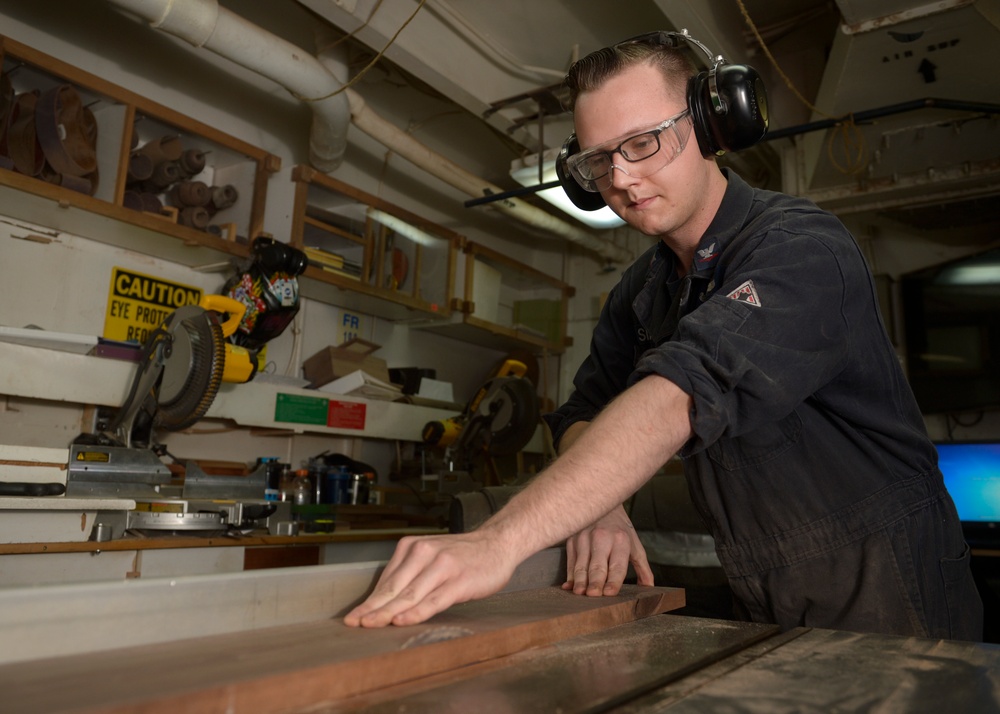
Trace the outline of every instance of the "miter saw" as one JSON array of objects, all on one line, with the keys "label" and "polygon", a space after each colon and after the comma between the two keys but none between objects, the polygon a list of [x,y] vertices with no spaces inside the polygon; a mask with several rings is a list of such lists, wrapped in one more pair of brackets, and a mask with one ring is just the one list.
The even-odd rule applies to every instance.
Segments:
[{"label": "miter saw", "polygon": [[223,516],[215,505],[207,510],[192,507],[188,499],[241,499],[262,501],[267,480],[263,473],[240,479],[207,475],[190,462],[186,466],[183,488],[171,486],[172,473],[159,456],[165,452],[154,443],[154,430],[176,431],[187,428],[205,416],[223,382],[242,383],[254,378],[256,366],[247,349],[227,342],[240,323],[246,308],[240,301],[221,295],[206,295],[198,305],[188,305],[175,310],[147,340],[128,393],[116,416],[101,433],[80,435],[70,447],[66,496],[135,498],[142,513],[131,514],[127,528],[158,529],[163,522],[171,530],[200,530],[206,527],[223,528],[237,516]]},{"label": "miter saw", "polygon": [[174,431],[189,427],[202,418],[212,404],[222,382],[243,383],[251,380],[256,372],[256,362],[250,359],[248,349],[226,342],[243,320],[245,307],[240,301],[221,295],[205,295],[198,305],[188,305],[175,310],[146,342],[130,391],[110,427],[115,442],[125,447],[136,446],[145,448],[151,446],[152,430],[156,428]]},{"label": "miter saw", "polygon": [[426,445],[445,447],[445,462],[465,468],[479,455],[500,456],[513,454],[523,449],[534,434],[540,418],[534,384],[524,377],[528,367],[521,361],[508,358],[494,376],[479,388],[462,413],[450,419],[428,422],[423,429],[422,438]]}]

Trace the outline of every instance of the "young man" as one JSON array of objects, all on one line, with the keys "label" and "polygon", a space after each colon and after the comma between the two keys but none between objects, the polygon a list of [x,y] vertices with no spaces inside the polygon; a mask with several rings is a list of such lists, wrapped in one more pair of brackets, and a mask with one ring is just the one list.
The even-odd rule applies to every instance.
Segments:
[{"label": "young man", "polygon": [[567,163],[582,188],[597,192],[628,224],[659,241],[630,267],[609,297],[569,402],[547,418],[561,456],[493,518],[471,534],[402,540],[371,596],[346,617],[347,624],[369,626],[417,623],[455,603],[499,591],[523,558],[569,537],[569,588],[592,595],[617,593],[631,559],[642,584],[652,582],[644,554],[620,504],[674,454],[682,455],[691,495],[709,528],[743,616],[759,622],[971,640],[981,639],[982,609],[968,566],[969,554],[917,407],[878,316],[875,291],[862,254],[840,221],[804,200],[753,189],[698,150],[687,93],[691,63],[654,34],[595,52],[574,65],[567,80],[575,98],[575,127],[580,149]]}]

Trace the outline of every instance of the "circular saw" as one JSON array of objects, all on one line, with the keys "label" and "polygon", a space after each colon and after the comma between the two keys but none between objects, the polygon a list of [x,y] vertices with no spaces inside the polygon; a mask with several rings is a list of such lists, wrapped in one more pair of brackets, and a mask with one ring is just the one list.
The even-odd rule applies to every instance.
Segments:
[{"label": "circular saw", "polygon": [[462,414],[447,420],[428,422],[423,429],[422,438],[425,444],[446,447],[449,454],[472,454],[485,452],[493,457],[512,454],[524,448],[535,432],[539,418],[539,409],[534,386],[530,380],[523,378],[527,367],[520,361],[508,359],[496,375],[480,387]]},{"label": "circular saw", "polygon": [[149,338],[143,348],[142,356],[128,395],[111,426],[116,440],[125,446],[149,446],[153,429],[179,430],[191,426],[205,415],[214,400],[222,382],[242,383],[251,380],[256,370],[256,363],[244,348],[230,344],[228,340],[242,320],[245,307],[241,302],[222,295],[207,295],[196,305],[188,305],[175,310]]}]

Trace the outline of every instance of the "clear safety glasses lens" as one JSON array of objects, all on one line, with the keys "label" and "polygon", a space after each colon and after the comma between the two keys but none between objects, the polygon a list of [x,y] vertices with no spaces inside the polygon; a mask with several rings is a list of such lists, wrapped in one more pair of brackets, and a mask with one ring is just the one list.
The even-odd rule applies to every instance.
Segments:
[{"label": "clear safety glasses lens", "polygon": [[[589,149],[569,157],[567,163],[571,173],[582,188],[590,192],[598,192],[610,188],[613,182],[612,169],[624,170],[631,177],[644,178],[663,168],[675,159],[685,148],[692,127],[688,109],[649,130],[626,138],[617,147],[609,148],[605,145]],[[632,166],[624,166],[613,163],[616,153]]]}]

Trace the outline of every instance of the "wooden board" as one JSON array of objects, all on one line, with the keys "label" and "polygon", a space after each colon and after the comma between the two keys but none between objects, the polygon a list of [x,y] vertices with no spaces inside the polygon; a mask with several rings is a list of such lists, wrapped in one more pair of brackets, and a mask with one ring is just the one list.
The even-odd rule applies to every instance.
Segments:
[{"label": "wooden board", "polygon": [[263,714],[319,705],[616,626],[684,606],[684,593],[682,589],[627,586],[618,597],[581,597],[555,587],[501,594],[485,600],[458,605],[419,626],[370,630],[347,628],[339,618],[283,627],[56,658],[15,663],[0,667],[0,684],[7,713],[80,712],[120,713],[141,711],[145,714],[217,712]]}]

